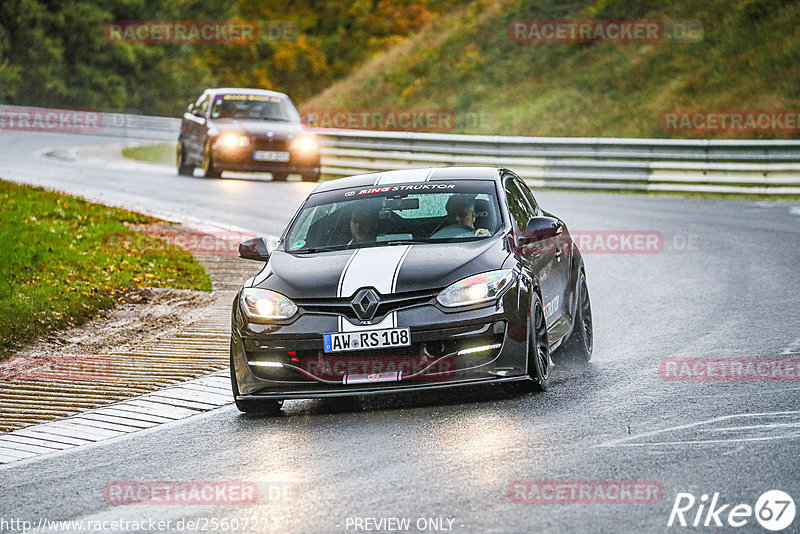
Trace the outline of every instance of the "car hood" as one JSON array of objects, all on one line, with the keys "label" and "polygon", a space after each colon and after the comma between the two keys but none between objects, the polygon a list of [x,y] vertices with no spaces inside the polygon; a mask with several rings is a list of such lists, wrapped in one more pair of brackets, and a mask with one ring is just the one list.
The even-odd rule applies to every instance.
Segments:
[{"label": "car hood", "polygon": [[441,289],[467,276],[482,272],[499,269],[509,254],[501,238],[461,243],[406,245],[396,245],[309,254],[290,254],[280,250],[274,251],[262,272],[249,280],[245,285],[274,290],[291,298],[320,298],[351,297],[359,288],[372,287],[382,294]]},{"label": "car hood", "polygon": [[301,133],[305,132],[303,125],[298,123],[275,121],[244,120],[234,119],[217,119],[212,121],[212,126],[220,132],[233,132],[243,134],[247,134],[262,137],[268,137],[270,132],[278,139],[287,139],[295,136]]}]

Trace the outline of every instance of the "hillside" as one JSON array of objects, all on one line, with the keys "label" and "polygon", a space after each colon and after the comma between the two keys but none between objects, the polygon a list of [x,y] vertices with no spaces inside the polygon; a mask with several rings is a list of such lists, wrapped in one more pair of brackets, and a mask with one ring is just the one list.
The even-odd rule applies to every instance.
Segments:
[{"label": "hillside", "polygon": [[[789,110],[800,111],[800,3],[783,0],[716,0],[700,3],[684,0],[670,2],[609,0],[584,1],[534,0],[484,1],[480,0],[432,21],[423,29],[372,60],[303,105],[302,110],[335,109],[379,110],[388,109],[446,109],[455,112],[456,128],[445,130],[456,133],[558,136],[797,138],[798,134],[766,130],[734,133],[717,130],[703,132],[665,131],[661,123],[662,112],[673,110]],[[518,19],[645,20],[669,21],[690,20],[702,23],[702,36],[696,42],[580,43],[514,42],[509,35],[509,24]]]}]

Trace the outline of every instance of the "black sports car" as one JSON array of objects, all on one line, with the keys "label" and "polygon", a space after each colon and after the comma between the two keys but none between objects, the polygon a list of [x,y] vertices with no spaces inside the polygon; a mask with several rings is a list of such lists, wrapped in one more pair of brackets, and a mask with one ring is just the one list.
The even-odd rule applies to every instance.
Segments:
[{"label": "black sports car", "polygon": [[240,257],[267,262],[262,271],[247,281],[232,304],[231,381],[237,407],[244,412],[276,412],[285,399],[356,395],[512,381],[525,389],[546,390],[552,366],[551,352],[565,343],[576,356],[588,361],[592,352],[592,319],[583,261],[562,220],[542,210],[523,181],[507,169],[476,167],[445,167],[359,175],[322,183],[308,196],[285,230],[275,250],[269,254],[263,237],[241,243]]},{"label": "black sports car", "polygon": [[238,88],[207,89],[188,109],[183,118],[177,146],[176,160],[179,175],[192,176],[196,167],[202,167],[206,177],[220,177],[223,170],[254,172],[270,172],[276,181],[285,181],[289,174],[300,174],[304,181],[318,181],[320,176],[320,156],[318,139],[314,133],[306,130],[302,124],[300,116],[290,99],[285,94],[266,90]]}]

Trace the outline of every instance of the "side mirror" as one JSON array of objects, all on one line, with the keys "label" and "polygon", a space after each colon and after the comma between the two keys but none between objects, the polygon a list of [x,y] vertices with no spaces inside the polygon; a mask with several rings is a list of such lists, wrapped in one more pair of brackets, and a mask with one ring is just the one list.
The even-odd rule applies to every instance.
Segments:
[{"label": "side mirror", "polygon": [[563,232],[563,225],[559,220],[552,217],[545,216],[531,217],[527,223],[524,231],[517,233],[514,237],[514,245],[518,252],[530,253],[531,252],[544,252],[548,248],[555,250],[558,245],[554,247],[545,247],[539,243],[560,236]]},{"label": "side mirror", "polygon": [[531,217],[526,226],[525,235],[533,237],[537,241],[548,239],[558,236],[563,232],[563,226],[558,219],[546,216]]},{"label": "side mirror", "polygon": [[239,244],[239,256],[240,258],[266,262],[269,258],[269,254],[266,239],[262,237],[249,239]]},{"label": "side mirror", "polygon": [[198,108],[191,110],[192,115],[193,115],[200,118],[204,118],[204,115],[202,110]]}]

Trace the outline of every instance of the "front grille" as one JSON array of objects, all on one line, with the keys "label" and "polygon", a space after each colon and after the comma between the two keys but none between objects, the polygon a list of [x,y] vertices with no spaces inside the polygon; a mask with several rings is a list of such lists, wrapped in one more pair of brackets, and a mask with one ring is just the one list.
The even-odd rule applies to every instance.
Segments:
[{"label": "front grille", "polygon": [[252,141],[254,150],[265,151],[271,151],[284,152],[288,151],[288,143],[285,139],[267,138],[254,138]]},{"label": "front grille", "polygon": [[[439,291],[424,290],[426,291],[409,292],[380,296],[380,302],[375,313],[373,321],[377,322],[391,312],[414,306],[431,303]],[[352,296],[348,297],[316,299],[294,299],[295,303],[306,312],[342,315],[354,321],[358,321],[359,319],[352,305]]]}]

